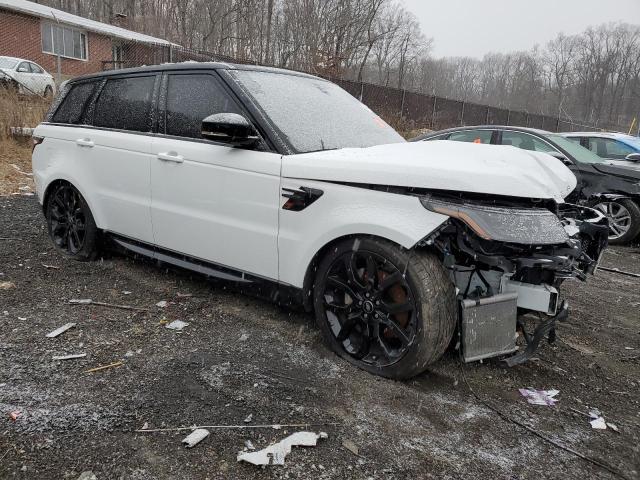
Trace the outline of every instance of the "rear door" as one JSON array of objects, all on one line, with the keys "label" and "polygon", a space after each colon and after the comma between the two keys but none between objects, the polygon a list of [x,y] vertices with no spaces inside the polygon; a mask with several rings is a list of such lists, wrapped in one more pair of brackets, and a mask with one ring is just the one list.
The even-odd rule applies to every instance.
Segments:
[{"label": "rear door", "polygon": [[153,156],[151,166],[153,228],[157,246],[198,259],[272,279],[278,279],[278,255],[277,244],[281,156],[277,153],[236,148],[204,139],[201,134],[201,122],[207,116],[218,113],[239,113],[249,117],[215,71],[198,70],[190,72],[172,72],[164,76],[162,102],[158,134],[153,142]]},{"label": "rear door", "polygon": [[48,74],[40,67],[36,64],[29,62],[29,67],[30,65],[32,83],[34,92],[40,95],[44,94],[46,86],[50,84],[50,78]]},{"label": "rear door", "polygon": [[151,147],[156,94],[159,87],[159,75],[150,73],[120,77],[107,77],[96,99],[91,116],[93,128],[79,131],[76,140],[77,147],[83,150],[84,161],[90,164],[92,176],[92,197],[101,210],[102,228],[144,242],[153,243],[150,204],[150,179]]}]

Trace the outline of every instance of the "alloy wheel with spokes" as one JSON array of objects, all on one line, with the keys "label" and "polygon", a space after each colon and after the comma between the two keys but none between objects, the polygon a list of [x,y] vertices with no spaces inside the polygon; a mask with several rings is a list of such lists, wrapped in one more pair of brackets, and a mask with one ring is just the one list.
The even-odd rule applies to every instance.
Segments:
[{"label": "alloy wheel with spokes", "polygon": [[80,260],[90,259],[96,253],[96,245],[97,229],[92,215],[86,202],[79,192],[71,185],[65,183],[56,187],[47,200],[47,217],[49,233],[56,247],[65,254]]},{"label": "alloy wheel with spokes", "polygon": [[331,330],[337,341],[343,344],[345,350],[355,358],[363,362],[377,366],[386,366],[400,360],[415,339],[417,310],[411,289],[403,274],[398,268],[376,253],[366,251],[346,252],[336,259],[330,269],[327,278],[324,294],[325,315]]},{"label": "alloy wheel with spokes", "polygon": [[609,219],[609,240],[615,240],[621,238],[631,229],[632,219],[630,211],[622,204],[617,202],[602,202],[593,207],[603,213]]}]

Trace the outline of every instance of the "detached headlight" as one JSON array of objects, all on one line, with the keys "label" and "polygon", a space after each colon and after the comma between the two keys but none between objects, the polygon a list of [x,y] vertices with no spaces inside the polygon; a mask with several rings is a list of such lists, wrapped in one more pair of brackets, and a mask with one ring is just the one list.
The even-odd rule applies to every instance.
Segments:
[{"label": "detached headlight", "polygon": [[487,240],[530,245],[564,244],[569,238],[559,218],[553,213],[545,209],[530,209],[476,205],[465,202],[457,202],[436,198],[429,196],[420,197],[421,204],[428,210],[455,218],[463,222],[480,237]]}]

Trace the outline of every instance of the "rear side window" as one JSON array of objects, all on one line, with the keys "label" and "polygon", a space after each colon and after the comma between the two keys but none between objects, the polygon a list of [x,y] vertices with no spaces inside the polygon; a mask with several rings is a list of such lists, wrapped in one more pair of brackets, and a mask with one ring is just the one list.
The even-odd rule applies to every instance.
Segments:
[{"label": "rear side window", "polygon": [[83,118],[83,113],[88,103],[94,88],[96,82],[87,82],[78,84],[72,86],[53,116],[52,121],[56,123],[80,124]]},{"label": "rear side window", "polygon": [[126,130],[145,132],[151,131],[151,108],[155,75],[139,77],[108,79],[96,102],[93,122],[93,126]]},{"label": "rear side window", "polygon": [[492,131],[488,130],[463,130],[465,131],[454,132],[449,136],[448,140],[464,142],[477,143],[490,144],[492,136]]},{"label": "rear side window", "polygon": [[213,75],[207,74],[183,74],[179,75],[170,75],[168,79],[167,100],[165,115],[165,134],[193,138],[201,138],[201,128],[202,120],[211,115],[221,113],[242,113],[238,106]]},{"label": "rear side window", "polygon": [[511,145],[526,150],[541,152],[553,152],[557,150],[545,142],[527,133],[511,131],[503,131],[502,136],[502,145]]}]

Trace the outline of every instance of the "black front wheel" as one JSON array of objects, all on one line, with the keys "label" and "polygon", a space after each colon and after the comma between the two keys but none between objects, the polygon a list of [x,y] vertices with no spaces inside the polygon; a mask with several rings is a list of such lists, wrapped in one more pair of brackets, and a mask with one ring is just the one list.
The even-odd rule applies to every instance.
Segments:
[{"label": "black front wheel", "polygon": [[87,203],[80,193],[71,184],[60,184],[54,188],[47,200],[46,207],[46,216],[49,234],[58,250],[71,258],[81,261],[91,260],[97,255],[98,231],[94,219]]},{"label": "black front wheel", "polygon": [[320,263],[314,288],[314,304],[317,322],[331,348],[348,361],[372,373],[395,379],[406,379],[423,372],[427,366],[440,358],[450,342],[455,328],[457,315],[455,289],[438,257],[431,252],[408,251],[385,240],[364,237],[345,241],[332,248]]}]

